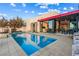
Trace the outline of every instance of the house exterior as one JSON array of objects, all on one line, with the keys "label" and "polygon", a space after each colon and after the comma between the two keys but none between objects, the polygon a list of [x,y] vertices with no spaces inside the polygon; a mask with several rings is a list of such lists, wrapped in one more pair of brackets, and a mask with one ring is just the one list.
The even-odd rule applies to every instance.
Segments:
[{"label": "house exterior", "polygon": [[26,27],[24,26],[20,28],[16,28],[16,31],[19,31],[26,32]]},{"label": "house exterior", "polygon": [[39,21],[41,26],[40,30],[41,32],[52,33],[71,33],[78,32],[79,30],[79,10],[75,10],[77,11],[74,11],[66,13],[53,16],[52,14],[52,16],[43,18],[38,20]]},{"label": "house exterior", "polygon": [[38,32],[51,33],[67,33],[72,34],[70,33],[78,32],[79,30],[79,10],[75,10],[77,11],[68,12],[63,14],[59,14],[59,13],[55,11],[44,14],[37,17],[32,18],[24,20],[24,21],[26,24],[26,26],[18,30],[21,30],[27,32]]},{"label": "house exterior", "polygon": [[25,32],[31,32],[32,31],[31,24],[36,21],[32,20],[34,19],[28,19],[24,20],[26,24],[26,29],[23,29],[27,31]]},{"label": "house exterior", "polygon": [[41,27],[40,22],[38,20],[48,17],[53,16],[51,15],[55,16],[53,15],[58,15],[59,13],[55,11],[54,11],[44,14],[41,15],[31,19],[34,21],[31,23],[31,32],[41,32],[40,28],[41,30]]},{"label": "house exterior", "polygon": [[50,16],[60,14],[58,12],[54,11],[52,12],[50,12],[36,17],[27,19],[24,19],[24,21],[26,25],[26,26],[21,28],[17,28],[17,31],[30,32],[41,32],[40,29],[41,25],[40,27],[40,22],[38,20],[43,18],[48,17]]}]

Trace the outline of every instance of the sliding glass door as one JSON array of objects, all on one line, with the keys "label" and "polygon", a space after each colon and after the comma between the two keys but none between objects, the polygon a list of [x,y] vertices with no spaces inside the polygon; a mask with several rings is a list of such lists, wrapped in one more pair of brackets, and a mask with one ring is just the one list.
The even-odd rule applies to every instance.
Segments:
[{"label": "sliding glass door", "polygon": [[70,24],[70,30],[74,31],[73,32],[73,33],[78,31],[78,22],[76,21],[71,21]]},{"label": "sliding glass door", "polygon": [[48,20],[48,32],[54,32],[54,20],[50,20],[49,22]]}]

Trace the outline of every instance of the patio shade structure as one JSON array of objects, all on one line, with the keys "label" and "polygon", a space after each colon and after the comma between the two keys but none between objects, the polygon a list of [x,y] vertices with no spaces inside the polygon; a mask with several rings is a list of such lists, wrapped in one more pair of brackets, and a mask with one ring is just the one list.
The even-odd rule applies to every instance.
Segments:
[{"label": "patio shade structure", "polygon": [[74,14],[79,13],[79,10],[74,10],[76,11],[69,12],[62,14],[57,15],[48,17],[46,18],[40,19],[38,20],[39,22],[46,21],[53,19],[59,18],[65,16],[71,15]]}]

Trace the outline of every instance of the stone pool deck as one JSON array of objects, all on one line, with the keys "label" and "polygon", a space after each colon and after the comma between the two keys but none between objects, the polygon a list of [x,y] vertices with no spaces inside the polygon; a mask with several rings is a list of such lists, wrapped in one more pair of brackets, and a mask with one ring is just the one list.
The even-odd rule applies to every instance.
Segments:
[{"label": "stone pool deck", "polygon": [[24,52],[14,40],[11,36],[7,38],[3,38],[1,39],[0,37],[0,56],[22,56],[26,55]]},{"label": "stone pool deck", "polygon": [[[34,56],[71,56],[72,54],[72,40],[71,36],[67,35],[62,35],[56,34],[58,35],[54,34],[42,33],[34,33],[32,34],[40,35],[44,35],[50,37],[56,38],[58,40],[56,41],[53,43],[52,43],[45,47],[41,49],[33,54],[31,55]],[[10,35],[8,38],[6,38],[0,39],[0,56],[27,56],[24,52],[20,47],[14,40]]]},{"label": "stone pool deck", "polygon": [[56,38],[58,40],[56,41],[55,42],[50,44],[44,48],[39,50],[39,51],[33,54],[35,56],[71,56],[72,54],[72,44],[73,38],[72,40],[72,35],[66,35],[58,33],[56,34],[42,33],[36,34],[38,33],[34,33],[34,34],[47,36],[48,37]]}]

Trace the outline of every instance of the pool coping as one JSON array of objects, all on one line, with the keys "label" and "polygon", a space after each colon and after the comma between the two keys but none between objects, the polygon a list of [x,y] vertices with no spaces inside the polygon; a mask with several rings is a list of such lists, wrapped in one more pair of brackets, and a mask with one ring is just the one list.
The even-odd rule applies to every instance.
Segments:
[{"label": "pool coping", "polygon": [[18,51],[20,57],[21,56],[27,56],[27,55],[19,45],[14,39],[11,35],[10,37],[14,40],[12,40],[15,46],[17,51]]}]

